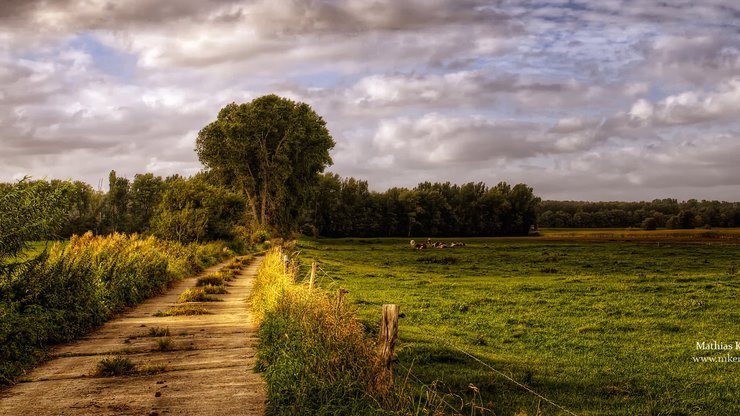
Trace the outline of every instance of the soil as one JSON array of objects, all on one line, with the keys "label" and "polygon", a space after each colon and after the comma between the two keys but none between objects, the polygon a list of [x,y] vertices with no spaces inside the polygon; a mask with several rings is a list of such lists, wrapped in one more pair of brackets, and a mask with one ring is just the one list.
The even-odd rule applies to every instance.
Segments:
[{"label": "soil", "polygon": [[[206,315],[157,317],[153,315],[176,305],[179,295],[186,289],[195,285],[197,276],[180,281],[162,295],[151,299],[123,313],[83,339],[52,349],[50,360],[30,371],[15,385],[0,391],[0,415],[263,415],[266,391],[262,377],[253,371],[258,337],[247,301],[261,258],[254,259],[227,287],[229,294],[211,295],[224,301],[199,303],[212,313]],[[162,372],[157,374],[104,377],[96,375],[97,364],[108,355],[122,355],[134,362],[138,369],[148,365],[152,368],[164,367]],[[157,351],[159,337],[149,337],[149,330],[156,327],[169,329],[173,350],[165,352]],[[203,274],[218,270],[222,264],[206,270]]]}]

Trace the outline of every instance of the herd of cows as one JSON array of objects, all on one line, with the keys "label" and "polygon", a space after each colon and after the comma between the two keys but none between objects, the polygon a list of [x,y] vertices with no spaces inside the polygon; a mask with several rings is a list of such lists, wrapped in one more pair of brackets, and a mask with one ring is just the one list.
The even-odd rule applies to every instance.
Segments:
[{"label": "herd of cows", "polygon": [[433,242],[429,237],[426,243],[418,243],[414,240],[410,240],[410,246],[416,249],[420,250],[428,248],[433,248],[444,249],[450,247],[450,248],[457,247],[462,247],[466,244],[462,242],[453,242],[448,245],[447,243],[443,242]]}]

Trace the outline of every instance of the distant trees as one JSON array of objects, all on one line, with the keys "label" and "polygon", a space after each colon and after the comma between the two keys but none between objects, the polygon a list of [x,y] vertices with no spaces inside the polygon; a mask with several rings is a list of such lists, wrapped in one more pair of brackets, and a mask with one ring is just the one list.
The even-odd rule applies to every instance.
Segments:
[{"label": "distant trees", "polygon": [[42,226],[54,230],[54,234],[46,233],[48,238],[59,237],[66,238],[72,235],[82,235],[89,231],[102,235],[118,232],[155,234],[161,238],[183,242],[200,241],[232,238],[237,226],[243,225],[245,204],[243,197],[237,193],[211,183],[207,175],[199,174],[191,178],[184,178],[176,175],[164,179],[149,173],[135,175],[133,182],[117,175],[113,170],[109,175],[111,188],[108,193],[94,191],[90,185],[78,181],[42,180],[25,180],[15,184],[0,183],[0,227],[17,227],[11,231],[7,231],[8,238],[29,233],[31,239],[41,239],[43,233],[30,231]]},{"label": "distant trees", "polygon": [[130,188],[129,199],[130,229],[144,232],[149,230],[150,223],[161,201],[166,189],[166,185],[162,178],[150,173],[144,174],[136,174]]},{"label": "distant trees", "polygon": [[237,193],[210,184],[201,176],[196,176],[189,179],[178,177],[169,178],[165,183],[166,186],[157,209],[151,220],[151,230],[154,235],[161,238],[185,243],[198,241],[233,238],[233,227],[242,219],[245,206],[243,198]]},{"label": "distant trees", "polygon": [[691,228],[704,226],[717,227],[740,227],[740,202],[705,201],[689,200],[681,203],[675,199],[660,199],[649,202],[598,202],[576,201],[543,201],[538,208],[538,226],[553,228],[610,228],[645,227],[646,223],[657,228]]},{"label": "distant trees", "polygon": [[318,174],[333,162],[328,152],[335,144],[326,127],[324,121],[310,106],[273,95],[267,95],[244,104],[230,104],[221,109],[216,120],[205,127],[198,134],[196,149],[200,161],[225,184],[245,195],[254,228],[272,228],[285,232],[295,228],[300,210],[304,208],[318,181]]},{"label": "distant trees", "polygon": [[[461,184],[422,182],[412,189],[395,187],[382,192],[371,191],[367,181],[326,173],[317,177],[317,183],[305,190],[305,202],[279,212],[289,218],[281,220],[283,230],[300,228],[305,234],[333,237],[502,236],[526,235],[532,226],[566,228],[642,228],[648,230],[659,228],[740,227],[740,203],[732,202],[663,199],[647,202],[540,201],[531,188],[523,184],[512,186],[503,182],[491,187],[482,182]],[[117,232],[154,234],[161,238],[183,242],[238,238],[243,243],[258,235],[267,236],[263,231],[250,226],[251,216],[245,196],[238,190],[221,185],[220,178],[213,172],[203,172],[191,178],[176,176],[164,178],[149,173],[136,175],[130,180],[110,172],[111,191],[103,193],[80,181],[23,181],[19,183],[0,183],[0,214],[0,226],[8,230],[0,239],[32,230],[36,225],[54,223],[54,236],[65,237],[90,231],[102,235]],[[23,211],[30,216],[35,206],[52,208],[51,214],[34,222],[16,223],[14,213]]]},{"label": "distant trees", "polygon": [[532,188],[520,184],[513,187],[503,182],[492,188],[482,183],[471,183],[460,185],[424,182],[412,189],[392,188],[384,192],[373,192],[368,189],[368,182],[351,178],[343,178],[331,172],[321,176],[313,201],[303,215],[304,223],[314,225],[321,235],[335,237],[358,236],[362,237],[413,236],[470,236],[527,235],[536,218],[536,209],[540,199],[533,195]]}]

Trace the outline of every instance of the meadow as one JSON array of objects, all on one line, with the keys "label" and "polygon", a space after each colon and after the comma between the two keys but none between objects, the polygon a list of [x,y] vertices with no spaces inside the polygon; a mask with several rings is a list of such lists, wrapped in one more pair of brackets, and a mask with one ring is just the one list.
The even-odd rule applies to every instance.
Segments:
[{"label": "meadow", "polygon": [[[319,263],[318,284],[331,292],[344,287],[370,337],[377,335],[381,305],[388,302],[402,305],[395,379],[410,381],[421,401],[432,390],[450,404],[447,410],[463,407],[465,414],[528,415],[570,414],[507,380],[486,365],[521,383],[573,413],[581,415],[659,415],[740,414],[740,397],[735,390],[740,383],[739,362],[694,362],[700,357],[740,357],[735,342],[740,340],[738,298],[740,290],[738,233],[700,230],[679,234],[599,230],[587,233],[553,231],[540,237],[443,240],[466,242],[466,247],[414,250],[407,239],[302,239],[295,247],[302,264]],[[697,350],[697,342],[730,344],[734,349]],[[299,276],[306,276],[308,267],[300,269]]]}]

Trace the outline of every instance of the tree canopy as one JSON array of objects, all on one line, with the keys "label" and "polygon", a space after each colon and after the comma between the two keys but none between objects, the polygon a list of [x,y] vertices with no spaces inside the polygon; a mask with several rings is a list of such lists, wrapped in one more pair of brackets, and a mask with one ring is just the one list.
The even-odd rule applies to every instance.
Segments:
[{"label": "tree canopy", "polygon": [[295,227],[298,214],[308,199],[324,168],[332,163],[329,152],[335,143],[326,127],[326,123],[308,104],[297,102],[274,95],[267,95],[243,104],[231,103],[221,109],[216,120],[205,127],[198,134],[196,149],[200,161],[217,177],[226,184],[240,191],[245,195],[252,223],[259,228],[271,228],[286,231]]},{"label": "tree canopy", "polygon": [[503,181],[491,189],[485,183],[468,183],[460,185],[424,182],[412,189],[392,188],[382,193],[369,191],[368,182],[351,178],[342,178],[337,174],[328,173],[322,176],[313,201],[304,212],[304,233],[335,237],[388,237],[393,236],[420,237],[445,236],[450,237],[514,235],[527,235],[536,221],[536,209],[541,199],[534,195],[532,188],[522,184],[511,186]]}]

